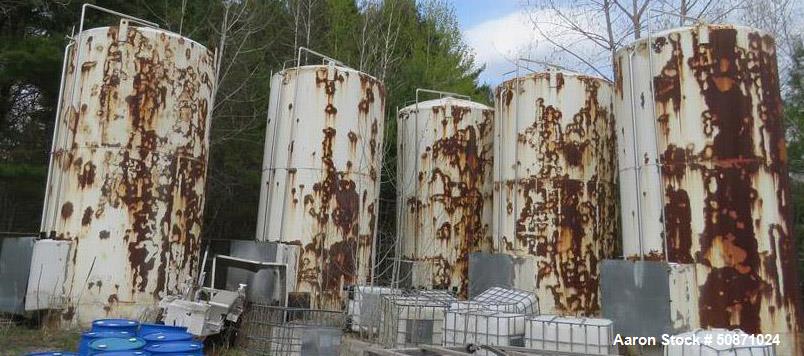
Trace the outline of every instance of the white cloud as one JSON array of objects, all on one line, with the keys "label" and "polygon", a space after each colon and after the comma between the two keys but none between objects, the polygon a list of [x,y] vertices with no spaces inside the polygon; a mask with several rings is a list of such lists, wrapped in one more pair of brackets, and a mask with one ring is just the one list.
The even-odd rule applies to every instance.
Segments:
[{"label": "white cloud", "polygon": [[[516,11],[502,17],[484,22],[463,31],[465,42],[474,49],[476,63],[480,65],[485,64],[487,69],[480,75],[480,81],[495,85],[510,77],[502,75],[514,69],[516,58],[522,57],[550,62],[580,72],[593,73],[586,65],[552,45],[534,28],[532,19],[555,19],[556,15],[549,10],[530,9],[528,12]],[[560,43],[585,59],[596,64],[603,64],[598,69],[608,71],[605,67],[610,61],[605,56],[601,58],[601,49],[577,33],[569,31],[552,21],[540,21],[540,27],[543,33],[550,35],[551,39]],[[581,22],[593,29],[600,25],[598,19],[588,17]],[[532,63],[529,67],[536,69],[543,69]],[[589,16],[589,14],[582,13],[578,16]]]},{"label": "white cloud", "polygon": [[501,74],[514,68],[512,61],[536,40],[536,34],[527,15],[518,11],[500,18],[483,22],[464,31],[464,38],[467,44],[472,47],[475,53],[475,59],[478,64],[486,64],[486,70],[481,76],[481,81],[493,84],[499,83]]}]

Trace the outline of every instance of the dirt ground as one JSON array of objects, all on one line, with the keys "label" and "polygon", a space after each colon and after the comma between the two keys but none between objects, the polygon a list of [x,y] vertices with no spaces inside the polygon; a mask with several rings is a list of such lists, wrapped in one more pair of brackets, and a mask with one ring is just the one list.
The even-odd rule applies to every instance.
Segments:
[{"label": "dirt ground", "polygon": [[[38,328],[31,328],[21,325],[15,326],[8,326],[0,328],[0,356],[14,356],[25,355],[30,352],[53,351],[77,351],[77,347],[80,339],[80,331],[76,330],[71,330],[67,331]],[[226,349],[215,348],[206,350],[205,355],[216,356],[237,356],[246,355],[245,352],[234,349]]]}]

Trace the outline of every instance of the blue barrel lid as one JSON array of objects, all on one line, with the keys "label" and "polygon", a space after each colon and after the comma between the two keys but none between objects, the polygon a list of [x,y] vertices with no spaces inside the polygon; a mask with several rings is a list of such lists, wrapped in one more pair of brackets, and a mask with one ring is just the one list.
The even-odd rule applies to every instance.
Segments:
[{"label": "blue barrel lid", "polygon": [[61,351],[50,351],[46,352],[40,352],[28,353],[27,356],[78,356],[78,354],[73,352]]},{"label": "blue barrel lid", "polygon": [[170,353],[193,352],[198,352],[203,350],[203,346],[201,343],[193,341],[180,341],[176,342],[171,342],[154,344],[146,346],[145,350],[154,354],[163,353]]},{"label": "blue barrel lid", "polygon": [[111,328],[122,327],[120,328],[137,327],[139,324],[139,322],[133,320],[125,319],[100,319],[92,322],[92,326],[94,327],[98,326],[102,327]]},{"label": "blue barrel lid", "polygon": [[92,356],[150,356],[150,353],[144,351],[140,351],[135,350],[131,351],[121,351],[107,352],[97,353]]},{"label": "blue barrel lid", "polygon": [[86,331],[81,333],[82,337],[93,338],[126,338],[135,336],[134,334],[128,331]]},{"label": "blue barrel lid", "polygon": [[131,337],[129,338],[104,338],[98,339],[90,343],[90,349],[97,351],[124,351],[141,349],[146,343],[143,339],[136,337]]},{"label": "blue barrel lid", "polygon": [[149,323],[141,323],[140,328],[138,332],[139,335],[146,335],[153,332],[177,332],[181,333],[183,332],[187,332],[187,326],[177,326],[161,324]]},{"label": "blue barrel lid", "polygon": [[141,336],[145,341],[149,343],[158,342],[164,342],[187,341],[192,340],[193,335],[185,332],[156,332]]}]

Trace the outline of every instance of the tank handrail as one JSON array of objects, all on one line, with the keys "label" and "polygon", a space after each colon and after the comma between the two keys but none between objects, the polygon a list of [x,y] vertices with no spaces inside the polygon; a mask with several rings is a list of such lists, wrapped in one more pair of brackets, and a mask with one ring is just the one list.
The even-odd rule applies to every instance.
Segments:
[{"label": "tank handrail", "polygon": [[301,67],[301,60],[302,52],[306,52],[317,56],[321,58],[326,62],[330,62],[336,65],[348,68],[353,69],[342,62],[331,57],[315,51],[311,49],[304,47],[299,47],[298,50],[297,63],[297,67]]},{"label": "tank handrail", "polygon": [[548,68],[549,69],[556,69],[571,72],[575,72],[567,68],[550,62],[538,60],[534,60],[526,58],[518,58],[518,61],[522,61],[541,65]]},{"label": "tank handrail", "polygon": [[629,52],[629,62],[628,66],[629,76],[629,94],[631,105],[631,115],[632,127],[631,138],[633,145],[633,156],[635,167],[634,176],[635,174],[636,196],[636,211],[638,240],[639,256],[640,260],[644,260],[643,232],[642,221],[641,196],[640,171],[638,152],[638,146],[636,120],[636,106],[635,102],[636,98],[633,87],[634,83],[633,72],[633,57],[637,50],[635,49]]},{"label": "tank handrail", "polygon": [[[664,207],[660,211],[662,231],[664,237],[662,238],[664,251],[664,258],[666,262],[669,262],[669,251],[667,237],[667,222]],[[654,119],[658,117],[656,109],[656,91],[654,85],[654,80],[648,80],[651,97],[651,110]],[[648,70],[649,78],[653,78],[653,51],[649,49],[648,51]],[[655,126],[653,127],[654,136],[654,149],[655,149],[658,161],[659,149],[659,133]],[[647,22],[647,41],[648,47],[653,40],[653,31],[650,25],[650,21]],[[662,175],[662,164],[661,162],[657,162],[656,168],[657,174]],[[660,202],[662,207],[666,206],[665,198],[664,194],[660,194]],[[650,9],[654,12],[661,12],[660,10]],[[637,50],[635,46],[632,52],[634,54]],[[635,164],[639,164],[639,161],[635,161]],[[632,97],[631,100],[633,101],[636,99]],[[679,110],[683,110],[683,108],[679,108]]]},{"label": "tank handrail", "polygon": [[112,10],[99,6],[93,4],[85,3],[82,7],[79,28],[79,33],[83,32],[85,17],[87,9],[93,9],[133,21],[140,24],[149,26],[157,28],[161,27],[156,23],[125,14]]},{"label": "tank handrail", "polygon": [[581,73],[553,63],[545,61],[531,59],[527,58],[520,57],[516,59],[515,64],[516,69],[503,73],[502,76],[506,76],[511,74],[518,73],[520,68],[525,69],[533,73],[537,73],[537,70],[531,68],[525,65],[520,64],[520,62],[524,62],[542,65],[548,69],[548,70],[552,69],[564,71],[569,72],[575,74],[581,74]]},{"label": "tank handrail", "polygon": [[60,123],[61,108],[63,104],[63,95],[65,87],[64,79],[68,61],[70,49],[75,43],[71,41],[65,46],[64,56],[61,73],[61,78],[55,116],[55,121],[52,138],[50,156],[50,161],[48,167],[45,195],[40,224],[40,233],[49,233],[49,225],[46,231],[46,220],[50,209],[48,200],[50,196],[51,189],[50,184],[51,177],[54,169],[53,156],[57,148],[56,146],[59,132]]},{"label": "tank handrail", "polygon": [[283,63],[282,68],[283,72],[286,68],[287,70],[287,64],[292,62],[295,60],[291,58],[292,59],[285,60]]},{"label": "tank handrail", "polygon": [[651,16],[651,20],[657,18],[661,15],[668,15],[678,17],[684,20],[691,20],[697,25],[706,24],[705,20],[698,17],[694,17],[665,11],[656,9],[651,9],[648,11],[658,13],[657,15]]},{"label": "tank handrail", "polygon": [[420,101],[419,100],[419,93],[421,92],[435,94],[440,94],[439,98],[445,97],[443,96],[460,98],[468,100],[472,98],[467,95],[459,94],[451,92],[434,90],[430,89],[421,88],[417,88],[415,92],[415,100],[417,105]]}]

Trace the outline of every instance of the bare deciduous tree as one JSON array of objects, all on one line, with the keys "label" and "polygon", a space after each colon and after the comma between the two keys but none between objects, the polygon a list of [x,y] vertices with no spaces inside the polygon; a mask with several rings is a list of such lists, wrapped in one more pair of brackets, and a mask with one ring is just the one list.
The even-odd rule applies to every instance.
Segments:
[{"label": "bare deciduous tree", "polygon": [[575,67],[592,72],[611,80],[612,59],[615,52],[632,41],[657,31],[696,22],[711,23],[730,21],[766,29],[778,36],[789,28],[792,0],[576,0],[564,1],[556,0],[527,0],[525,9],[536,32],[540,35],[540,39],[550,44],[557,52],[554,56],[565,62],[576,62]]}]

